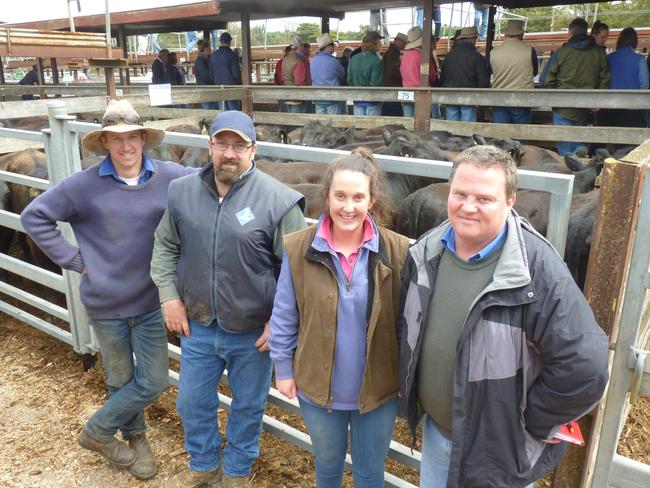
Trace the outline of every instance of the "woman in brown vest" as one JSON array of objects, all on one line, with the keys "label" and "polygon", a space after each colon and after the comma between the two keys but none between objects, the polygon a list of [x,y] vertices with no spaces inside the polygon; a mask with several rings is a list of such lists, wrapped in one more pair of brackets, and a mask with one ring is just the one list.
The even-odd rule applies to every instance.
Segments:
[{"label": "woman in brown vest", "polygon": [[367,149],[357,149],[349,155],[341,156],[330,165],[325,180],[323,193],[327,208],[316,225],[285,237],[285,254],[274,303],[269,343],[275,367],[277,389],[290,399],[298,397],[304,419],[313,443],[316,460],[316,479],[318,488],[340,487],[348,441],[348,425],[352,442],[353,477],[357,487],[384,487],[384,462],[393,432],[399,392],[398,327],[400,272],[408,247],[408,239],[378,225],[386,211],[383,196],[383,177],[375,159]]}]

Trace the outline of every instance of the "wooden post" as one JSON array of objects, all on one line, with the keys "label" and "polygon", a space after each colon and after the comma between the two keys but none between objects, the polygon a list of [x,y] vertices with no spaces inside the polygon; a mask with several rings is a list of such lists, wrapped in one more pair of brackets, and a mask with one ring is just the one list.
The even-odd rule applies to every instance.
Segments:
[{"label": "wooden post", "polygon": [[107,94],[109,99],[113,99],[117,98],[116,95],[116,86],[114,76],[114,68],[110,67],[106,67],[104,71],[105,71],[105,75],[107,88]]},{"label": "wooden post", "polygon": [[[118,43],[118,46],[122,48],[123,58],[128,59],[128,46],[126,33],[124,25],[120,25],[118,31],[118,35],[117,39]],[[120,69],[120,84],[125,85],[123,84],[130,85],[130,72],[128,68],[124,70]],[[123,70],[125,74],[123,76]]]},{"label": "wooden post", "polygon": [[[601,188],[591,246],[584,292],[598,323],[611,338],[618,333],[614,330],[620,303],[623,298],[633,239],[629,238],[634,232],[636,222],[635,215],[638,210],[638,203],[642,190],[640,182],[642,182],[640,160],[632,153],[622,161],[607,159],[601,174]],[[567,455],[554,471],[553,488],[569,488],[586,487],[593,470],[598,440],[598,433],[602,424],[602,410],[598,409],[594,418],[588,420],[587,428],[583,427],[585,438],[590,438],[586,448],[578,448],[570,447]],[[650,144],[645,142],[639,149]],[[582,466],[582,472],[575,467]]]},{"label": "wooden post", "polygon": [[321,20],[321,33],[329,33],[330,31],[330,21],[329,17],[322,17]]},{"label": "wooden post", "polygon": [[[420,87],[429,87],[429,70],[432,51],[431,47],[433,2],[429,0],[423,0],[424,15],[423,24],[422,52],[420,78]],[[418,91],[415,95],[415,131],[429,131],[431,116],[431,92]]]},{"label": "wooden post", "polygon": [[41,87],[40,94],[39,95],[41,100],[45,99],[46,97],[45,91],[42,87],[45,83],[44,75],[44,71],[43,58],[38,56],[37,61],[37,68],[39,84]]},{"label": "wooden post", "polygon": [[[251,75],[251,42],[250,19],[250,13],[248,8],[242,8],[241,13],[241,25],[242,47],[242,84],[249,86],[252,84]],[[247,89],[247,94],[243,101],[243,105],[242,110],[252,116],[253,110],[253,105],[252,92]]]},{"label": "wooden post", "polygon": [[0,59],[0,84],[5,85],[6,83],[4,72],[3,61],[1,56]]}]

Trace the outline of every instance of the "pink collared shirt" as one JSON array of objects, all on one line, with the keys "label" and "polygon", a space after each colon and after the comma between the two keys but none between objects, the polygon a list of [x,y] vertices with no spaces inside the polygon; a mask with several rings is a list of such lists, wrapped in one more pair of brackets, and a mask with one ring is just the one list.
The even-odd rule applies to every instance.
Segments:
[{"label": "pink collared shirt", "polygon": [[366,217],[363,226],[363,234],[361,242],[357,248],[347,257],[343,254],[335,244],[333,240],[331,228],[332,226],[332,220],[330,215],[326,215],[323,220],[319,230],[317,236],[325,240],[332,251],[336,252],[341,264],[342,269],[348,280],[351,280],[353,269],[359,254],[359,251],[364,244],[374,238],[376,234],[368,214]]}]

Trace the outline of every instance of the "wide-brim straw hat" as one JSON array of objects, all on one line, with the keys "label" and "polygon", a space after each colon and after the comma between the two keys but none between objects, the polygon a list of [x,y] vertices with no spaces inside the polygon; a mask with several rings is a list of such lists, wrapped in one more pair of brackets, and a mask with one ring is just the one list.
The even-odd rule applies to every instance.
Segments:
[{"label": "wide-brim straw hat", "polygon": [[317,39],[317,45],[319,50],[321,50],[328,46],[333,45],[334,43],[329,33],[325,33],[320,35]]},{"label": "wide-brim straw hat", "polygon": [[408,36],[401,32],[399,32],[394,38],[394,40],[400,40],[404,42],[404,43],[408,43]]},{"label": "wide-brim straw hat", "polygon": [[472,27],[465,27],[461,29],[459,34],[456,39],[462,39],[469,38],[478,37],[478,31],[476,27],[474,26],[470,26]]},{"label": "wide-brim straw hat", "polygon": [[524,21],[517,19],[510,19],[507,23],[505,28],[500,33],[507,36],[519,36],[525,34],[524,25]]},{"label": "wide-brim straw hat", "polygon": [[422,43],[423,33],[422,29],[418,26],[413,26],[415,27],[410,28],[407,34],[407,38],[408,42],[405,47],[406,50],[413,49],[419,47],[421,47]]},{"label": "wide-brim straw hat", "polygon": [[128,100],[110,100],[107,108],[102,118],[102,128],[88,133],[83,137],[81,143],[84,148],[93,153],[99,155],[105,155],[109,152],[104,146],[101,140],[102,135],[107,132],[120,133],[124,133],[139,130],[145,132],[145,143],[143,149],[145,151],[161,144],[164,138],[165,134],[164,130],[144,127],[140,117],[134,109]]}]

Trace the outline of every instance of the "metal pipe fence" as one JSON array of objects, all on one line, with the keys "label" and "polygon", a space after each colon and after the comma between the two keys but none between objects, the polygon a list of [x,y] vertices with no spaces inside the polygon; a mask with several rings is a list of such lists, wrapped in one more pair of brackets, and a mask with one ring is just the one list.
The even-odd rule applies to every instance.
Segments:
[{"label": "metal pipe fence", "polygon": [[[0,283],[0,291],[69,323],[71,331],[66,331],[13,305],[0,300],[0,310],[73,346],[75,352],[86,353],[96,352],[97,346],[79,297],[77,274],[63,270],[62,276],[46,271],[7,255],[0,254],[0,267],[66,294],[67,310],[25,291],[5,283]],[[79,136],[96,129],[99,125],[76,121],[67,113],[65,101],[60,100],[47,103],[50,128],[39,133],[0,128],[0,135],[43,141],[48,159],[49,181],[0,172],[0,179],[44,190],[80,169]],[[551,202],[547,236],[562,255],[569,221],[569,211],[574,177],[570,175],[547,174],[520,170],[520,188],[551,192]],[[447,162],[378,155],[380,166],[386,171],[448,179],[452,164]],[[327,164],[346,151],[342,151],[259,142],[258,155],[306,160]],[[301,448],[311,451],[311,444],[307,435],[270,417],[264,416],[264,428]],[[420,454],[393,440],[388,456],[412,468],[419,468]],[[168,132],[163,143],[180,144],[207,149],[208,137]],[[300,413],[297,401],[286,400],[276,389],[270,389],[269,402],[293,413]],[[24,232],[17,215],[0,210],[0,224]],[[414,485],[391,474],[385,473],[386,486],[404,488]],[[68,224],[62,224],[62,231],[67,239],[75,239]],[[170,357],[180,359],[180,349],[169,345]],[[220,394],[220,400],[227,409],[231,400]],[[170,370],[170,381],[178,382],[178,374]],[[348,457],[345,463],[349,467],[352,460]]]}]

